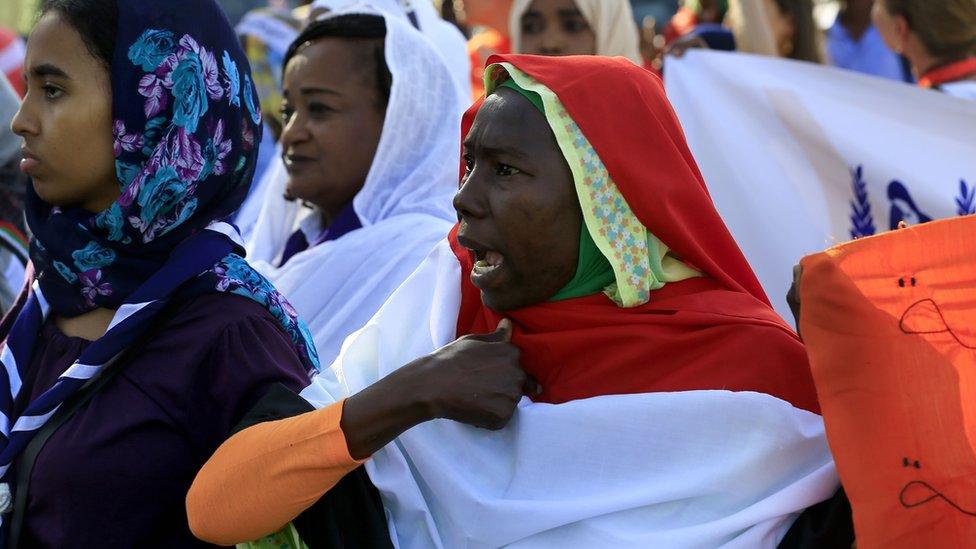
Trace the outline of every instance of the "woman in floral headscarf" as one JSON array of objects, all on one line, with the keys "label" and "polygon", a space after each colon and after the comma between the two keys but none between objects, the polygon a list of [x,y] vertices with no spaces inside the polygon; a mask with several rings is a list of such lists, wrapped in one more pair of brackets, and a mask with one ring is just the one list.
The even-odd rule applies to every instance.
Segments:
[{"label": "woman in floral headscarf", "polygon": [[234,228],[220,221],[236,209],[247,192],[255,164],[261,120],[249,68],[236,35],[213,0],[45,0],[42,15],[29,40],[27,59],[28,93],[11,126],[25,143],[21,169],[31,177],[27,201],[33,283],[0,327],[4,341],[0,361],[0,510],[13,547],[189,547],[201,544],[189,533],[182,501],[194,473],[245,412],[275,383],[301,389],[319,360],[293,308],[243,259]]}]

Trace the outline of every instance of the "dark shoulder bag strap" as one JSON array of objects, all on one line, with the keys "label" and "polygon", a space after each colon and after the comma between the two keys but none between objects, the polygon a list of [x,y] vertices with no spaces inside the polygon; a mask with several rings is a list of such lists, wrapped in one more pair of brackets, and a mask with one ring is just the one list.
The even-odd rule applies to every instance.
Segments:
[{"label": "dark shoulder bag strap", "polygon": [[160,311],[145,334],[134,343],[119,353],[107,362],[100,374],[90,380],[65,402],[61,406],[36,434],[25,449],[14,462],[13,495],[14,499],[12,511],[5,519],[9,524],[6,548],[16,549],[19,544],[25,518],[30,479],[37,457],[51,436],[63,425],[99,391],[121,371],[129,358],[137,354],[156,332],[172,315],[179,305],[171,302]]}]

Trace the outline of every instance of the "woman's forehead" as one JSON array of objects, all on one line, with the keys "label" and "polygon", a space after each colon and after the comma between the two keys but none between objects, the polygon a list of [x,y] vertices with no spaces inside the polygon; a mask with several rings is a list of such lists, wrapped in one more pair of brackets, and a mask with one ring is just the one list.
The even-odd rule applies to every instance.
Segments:
[{"label": "woman's forehead", "polygon": [[554,134],[545,117],[529,100],[518,93],[507,88],[500,88],[486,99],[478,113],[465,142],[465,147],[508,153],[515,156],[523,156],[529,159],[543,159],[553,155],[560,156]]},{"label": "woman's forehead", "polygon": [[105,72],[99,61],[91,53],[78,31],[55,12],[49,12],[42,17],[32,31],[27,42],[27,53],[25,61],[25,70],[28,76],[35,73],[46,71],[50,73],[52,67],[60,70],[69,78],[81,80],[91,77],[91,71],[97,67],[101,72]]},{"label": "woman's forehead", "polygon": [[375,74],[377,60],[372,53],[376,44],[382,44],[381,39],[352,39],[333,37],[324,37],[315,40],[304,47],[290,59],[285,70],[284,83],[286,88],[311,84],[338,90],[354,87],[358,88],[363,82],[363,76]]},{"label": "woman's forehead", "polygon": [[[487,97],[477,114],[468,137],[477,140],[480,145],[493,147],[509,142],[520,143],[523,137],[532,137],[534,127],[538,127],[540,120],[536,120],[530,115],[534,108],[528,100],[507,89],[501,89]],[[540,122],[545,125],[544,118]]]}]

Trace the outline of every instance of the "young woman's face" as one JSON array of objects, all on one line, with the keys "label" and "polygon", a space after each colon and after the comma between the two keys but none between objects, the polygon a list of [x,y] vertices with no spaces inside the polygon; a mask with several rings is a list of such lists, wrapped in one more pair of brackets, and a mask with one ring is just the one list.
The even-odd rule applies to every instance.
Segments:
[{"label": "young woman's face", "polygon": [[35,191],[45,201],[56,206],[84,208],[94,213],[107,209],[119,196],[120,188],[115,169],[111,81],[109,69],[92,55],[77,30],[54,12],[48,12],[39,21],[28,39],[25,69],[28,90],[20,109],[12,121],[12,130],[24,140],[22,168],[32,179]]},{"label": "young woman's face", "polygon": [[586,19],[580,11],[574,0],[534,0],[521,17],[521,36],[520,53],[553,56],[578,55],[596,55],[596,36]]},{"label": "young woman's face", "polygon": [[355,196],[362,187],[369,172],[382,133],[385,111],[376,80],[375,60],[369,55],[363,55],[362,48],[374,49],[374,41],[337,38],[323,38],[304,48],[290,60],[285,72],[282,110],[284,127],[282,142],[285,164],[289,174],[287,195],[316,204],[330,219],[339,213]]},{"label": "young woman's face", "polygon": [[454,202],[460,221],[458,242],[469,249],[477,262],[471,276],[472,283],[480,289],[484,304],[497,311],[510,311],[546,301],[568,283],[576,272],[582,217],[571,171],[544,116],[526,98],[507,88],[502,88],[485,100],[464,143],[465,178]]}]

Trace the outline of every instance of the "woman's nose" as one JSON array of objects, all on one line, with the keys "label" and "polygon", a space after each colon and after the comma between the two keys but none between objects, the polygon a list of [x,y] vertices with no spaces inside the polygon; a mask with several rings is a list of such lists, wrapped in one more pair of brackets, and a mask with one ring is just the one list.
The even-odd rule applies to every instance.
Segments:
[{"label": "woman's nose", "polygon": [[28,135],[37,135],[39,132],[37,121],[30,111],[25,99],[25,102],[22,102],[17,112],[14,116],[11,122],[10,128],[13,133],[21,137],[25,137]]},{"label": "woman's nose", "polygon": [[455,196],[453,202],[454,207],[458,214],[459,218],[469,217],[470,218],[481,218],[485,216],[487,211],[481,185],[479,184],[478,177],[481,174],[476,169],[469,172]]}]

